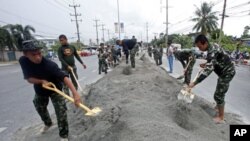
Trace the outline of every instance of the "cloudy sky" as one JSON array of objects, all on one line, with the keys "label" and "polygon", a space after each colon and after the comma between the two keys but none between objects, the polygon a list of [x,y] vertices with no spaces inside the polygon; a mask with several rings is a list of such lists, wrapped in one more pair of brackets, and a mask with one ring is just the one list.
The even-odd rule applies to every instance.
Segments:
[{"label": "cloudy sky", "polygon": [[[68,6],[73,4],[73,0],[0,0],[1,7],[0,8],[0,25],[2,26],[9,23],[13,24],[32,25],[36,30],[35,34],[43,36],[41,38],[56,38],[61,34],[66,34],[72,41],[76,40],[76,27],[75,23],[70,20],[75,18],[69,15],[74,13],[73,8]],[[120,12],[120,21],[124,23],[125,27],[125,33],[121,33],[122,37],[126,36],[130,38],[133,34],[140,40],[146,41],[146,23],[148,23],[148,35],[150,40],[156,35],[162,32],[165,32],[165,24],[163,24],[166,20],[166,0],[119,0]],[[75,0],[74,3],[80,5],[76,11],[82,15],[78,18],[83,21],[79,23],[81,36],[81,41],[88,45],[90,39],[96,42],[96,30],[94,26],[95,24],[94,20],[98,18],[98,25],[104,24],[105,32],[105,39],[119,36],[115,31],[114,22],[118,22],[117,5],[117,0]],[[215,4],[213,11],[218,11],[218,17],[222,12],[224,0],[168,0],[169,6],[169,34],[176,33],[184,33],[182,34],[193,32],[192,29],[195,23],[189,20],[194,16],[195,6],[201,7],[200,6],[203,1],[212,2]],[[226,13],[229,17],[225,19],[224,28],[224,32],[229,35],[240,36],[243,32],[245,26],[250,24],[250,0],[227,0],[227,6]],[[99,33],[99,39],[102,38],[102,31],[100,26],[98,31]],[[220,27],[221,20],[218,20],[218,26]],[[108,29],[110,34],[108,35]]]}]

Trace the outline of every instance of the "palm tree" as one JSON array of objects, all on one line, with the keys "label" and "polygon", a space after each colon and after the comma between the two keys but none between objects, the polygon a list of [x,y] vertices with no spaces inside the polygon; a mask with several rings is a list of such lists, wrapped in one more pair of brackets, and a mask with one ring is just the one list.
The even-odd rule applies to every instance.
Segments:
[{"label": "palm tree", "polygon": [[203,2],[205,3],[202,3],[200,8],[199,9],[196,5],[195,17],[196,16],[195,18],[191,19],[192,21],[197,22],[193,28],[193,30],[196,30],[196,32],[200,32],[205,35],[206,35],[217,29],[218,23],[217,24],[218,19],[215,14],[218,12],[212,12],[213,5],[210,3],[209,5],[207,2]]},{"label": "palm tree", "polygon": [[32,35],[30,31],[35,32],[35,30],[32,26],[28,25],[24,27],[22,25],[18,24],[14,25],[10,24],[7,25],[3,27],[7,29],[10,31],[10,32],[12,36],[12,40],[16,47],[20,50],[22,49],[22,42],[25,40],[35,39]]},{"label": "palm tree", "polygon": [[0,27],[0,47],[1,57],[1,61],[4,61],[4,51],[7,47],[9,50],[12,50],[14,46],[13,45],[11,37],[11,33],[10,35],[9,31],[2,27]]}]

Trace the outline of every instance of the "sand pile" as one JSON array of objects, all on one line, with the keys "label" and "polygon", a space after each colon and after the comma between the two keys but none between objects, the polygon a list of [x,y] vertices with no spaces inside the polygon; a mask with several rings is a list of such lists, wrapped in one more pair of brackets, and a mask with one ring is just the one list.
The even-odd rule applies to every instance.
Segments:
[{"label": "sand pile", "polygon": [[[124,64],[119,65],[118,67],[94,84],[88,87],[89,89],[88,96],[86,96],[86,104],[92,106],[97,106],[102,108],[102,113],[96,117],[86,117],[81,110],[76,110],[70,103],[68,113],[68,117],[70,128],[70,139],[73,141],[167,141],[220,141],[229,141],[229,124],[239,123],[241,122],[236,115],[227,113],[226,116],[226,124],[214,124],[212,118],[216,112],[212,109],[212,105],[200,98],[196,97],[192,104],[187,104],[182,101],[177,101],[177,95],[181,88],[181,84],[171,77],[162,69],[149,61],[146,55],[141,58],[136,60],[136,68],[132,69]],[[14,140],[25,141],[50,141],[59,140],[57,126],[53,127],[49,132],[43,135],[38,134],[38,130],[41,126],[41,124],[20,130]]]}]

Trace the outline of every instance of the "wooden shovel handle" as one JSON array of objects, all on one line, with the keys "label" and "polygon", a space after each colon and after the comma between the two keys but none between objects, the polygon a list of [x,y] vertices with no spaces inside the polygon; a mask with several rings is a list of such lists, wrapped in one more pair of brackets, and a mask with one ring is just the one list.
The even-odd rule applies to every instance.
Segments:
[{"label": "wooden shovel handle", "polygon": [[[42,86],[43,88],[53,91],[57,93],[67,99],[73,103],[74,103],[74,99],[71,97],[67,95],[63,92],[57,89],[55,85],[51,82],[44,84],[42,84]],[[80,102],[79,107],[88,112],[92,112],[89,108],[81,103]]]}]

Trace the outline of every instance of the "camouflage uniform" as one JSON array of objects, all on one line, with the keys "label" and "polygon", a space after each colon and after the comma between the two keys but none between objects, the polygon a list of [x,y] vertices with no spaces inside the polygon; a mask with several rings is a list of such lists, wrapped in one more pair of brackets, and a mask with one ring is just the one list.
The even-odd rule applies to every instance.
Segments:
[{"label": "camouflage uniform", "polygon": [[158,47],[160,55],[159,58],[160,56],[159,61],[159,65],[163,64],[162,63],[163,50],[162,46],[160,46]]},{"label": "camouflage uniform", "polygon": [[101,74],[102,70],[102,65],[104,65],[105,69],[105,73],[107,73],[107,71],[108,65],[106,61],[107,55],[105,52],[105,49],[104,48],[100,48],[96,51],[99,51],[98,57],[99,59],[98,63],[99,65],[99,74]]},{"label": "camouflage uniform", "polygon": [[[189,49],[185,49],[181,50],[178,50],[174,51],[175,58],[179,60],[181,63],[184,69],[186,69],[186,71],[184,75],[185,76],[184,83],[189,84],[191,80],[192,70],[193,72],[193,67],[196,61],[193,51]],[[190,59],[191,57],[191,62],[189,63]],[[189,65],[187,68],[188,62],[189,64]]]},{"label": "camouflage uniform", "polygon": [[207,62],[205,68],[203,69],[198,77],[194,83],[195,84],[199,83],[204,80],[207,76],[211,74],[212,70],[213,71],[218,75],[217,85],[216,90],[214,94],[214,98],[217,104],[217,106],[224,106],[225,102],[224,100],[225,98],[225,94],[228,90],[230,81],[232,80],[235,74],[235,70],[234,66],[226,52],[220,47],[217,48],[209,45],[208,47],[207,60],[206,58]]},{"label": "camouflage uniform", "polygon": [[154,47],[152,51],[154,56],[154,59],[156,63],[156,65],[160,65],[160,60],[161,54],[159,50],[155,47]]},{"label": "camouflage uniform", "polygon": [[49,113],[47,109],[47,106],[49,102],[49,97],[50,97],[54,107],[57,119],[59,132],[60,137],[65,138],[69,137],[68,136],[68,130],[67,113],[67,109],[65,101],[63,97],[55,93],[48,96],[43,96],[36,94],[33,100],[34,105],[36,109],[42,120],[46,126],[50,126],[52,125],[52,121],[50,117]]},{"label": "camouflage uniform", "polygon": [[148,50],[148,54],[151,58],[152,56],[152,49],[149,45]]},{"label": "camouflage uniform", "polygon": [[137,51],[138,53],[139,49],[139,45],[136,43],[132,49],[130,51],[130,59],[132,68],[135,68],[135,56]]}]

